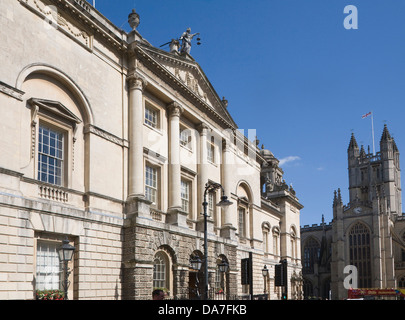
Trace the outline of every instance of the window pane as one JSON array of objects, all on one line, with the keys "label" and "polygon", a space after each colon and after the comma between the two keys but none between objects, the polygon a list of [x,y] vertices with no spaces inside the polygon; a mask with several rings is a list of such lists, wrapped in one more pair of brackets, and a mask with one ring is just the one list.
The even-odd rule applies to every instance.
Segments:
[{"label": "window pane", "polygon": [[191,149],[191,131],[188,129],[180,129],[180,136],[179,134],[180,140],[180,145],[184,146],[190,149]]},{"label": "window pane", "polygon": [[63,151],[63,145],[64,135],[52,129],[48,128],[41,124],[39,128],[39,133],[38,162],[38,178],[40,181],[47,182],[53,184],[62,185],[63,167],[62,169]]},{"label": "window pane", "polygon": [[238,209],[239,221],[239,236],[244,237],[245,235],[245,210],[244,208],[240,208]]},{"label": "window pane", "polygon": [[212,192],[208,194],[208,215],[212,217],[214,216],[214,192],[213,194]]},{"label": "window pane", "polygon": [[154,204],[156,204],[157,200],[157,184],[158,186],[157,179],[157,169],[149,166],[146,166],[145,171],[145,193],[146,199],[150,201]]},{"label": "window pane", "polygon": [[214,145],[212,143],[208,142],[207,142],[207,160],[213,163],[214,163],[215,158],[214,157],[215,152]]},{"label": "window pane", "polygon": [[168,261],[164,258],[162,253],[157,253],[153,264],[153,287],[156,288],[168,288],[166,273],[168,269],[167,262]]},{"label": "window pane", "polygon": [[37,248],[36,271],[36,290],[60,290],[60,264],[57,249],[57,247],[61,244],[45,243],[38,242]]},{"label": "window pane", "polygon": [[350,264],[355,265],[358,269],[358,280],[359,288],[363,288],[369,286],[371,282],[372,277],[371,270],[370,243],[369,239],[370,237],[370,233],[363,223],[358,223],[351,228],[349,239],[354,240],[349,242],[350,258]]},{"label": "window pane", "polygon": [[182,210],[185,212],[189,212],[189,192],[190,186],[189,182],[183,180],[181,182],[181,194],[182,206]]},{"label": "window pane", "polygon": [[147,107],[145,107],[145,124],[146,124],[154,128],[157,128],[158,126],[158,116],[157,111]]}]

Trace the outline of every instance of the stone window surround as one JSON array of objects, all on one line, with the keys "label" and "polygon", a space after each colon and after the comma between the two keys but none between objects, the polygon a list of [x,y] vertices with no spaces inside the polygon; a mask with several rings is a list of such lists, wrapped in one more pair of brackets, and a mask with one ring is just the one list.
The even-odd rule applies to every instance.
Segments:
[{"label": "stone window surround", "polygon": [[50,127],[59,132],[63,133],[64,137],[64,157],[63,162],[64,162],[62,181],[61,187],[70,187],[72,183],[72,173],[74,169],[74,144],[76,140],[76,134],[78,126],[82,121],[75,116],[62,104],[60,102],[34,98],[32,98],[27,101],[29,107],[31,107],[31,156],[34,160],[34,170],[33,175],[34,179],[37,179],[39,170],[38,166],[39,164],[38,154],[39,146],[39,124]]}]

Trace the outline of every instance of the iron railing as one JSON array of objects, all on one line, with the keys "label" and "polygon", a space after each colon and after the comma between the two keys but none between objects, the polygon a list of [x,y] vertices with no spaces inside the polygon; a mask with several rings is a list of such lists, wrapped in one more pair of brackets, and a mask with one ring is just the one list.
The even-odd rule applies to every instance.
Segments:
[{"label": "iron railing", "polygon": [[[210,289],[208,293],[208,300],[264,300],[268,300],[268,294],[263,294],[253,295],[253,299],[251,299],[250,295],[244,295],[230,294],[221,290]],[[191,288],[187,288],[178,291],[170,300],[199,300],[203,299],[203,293]]]}]

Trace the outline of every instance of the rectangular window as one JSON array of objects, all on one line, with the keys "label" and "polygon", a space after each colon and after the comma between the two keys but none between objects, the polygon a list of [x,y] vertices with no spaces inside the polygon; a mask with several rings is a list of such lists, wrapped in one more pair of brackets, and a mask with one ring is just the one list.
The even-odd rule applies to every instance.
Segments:
[{"label": "rectangular window", "polygon": [[61,186],[63,183],[63,172],[64,150],[64,134],[48,127],[44,125],[39,125],[38,162],[38,180],[52,184]]},{"label": "rectangular window", "polygon": [[180,129],[180,134],[179,139],[180,137],[180,145],[187,148],[191,150],[192,149],[191,144],[191,132],[189,129],[181,128]]},{"label": "rectangular window", "polygon": [[185,212],[189,213],[190,211],[190,183],[186,181],[182,180],[181,181],[181,192],[182,210]]},{"label": "rectangular window", "polygon": [[215,151],[214,147],[215,148],[213,144],[209,142],[207,142],[207,160],[212,163],[214,163],[215,159]]},{"label": "rectangular window", "polygon": [[243,208],[239,208],[238,211],[239,233],[239,237],[245,237],[245,209]]},{"label": "rectangular window", "polygon": [[36,268],[36,290],[57,290],[61,289],[60,286],[60,262],[57,250],[57,248],[61,245],[56,243],[40,242],[38,241],[37,247]]},{"label": "rectangular window", "polygon": [[215,194],[213,192],[209,192],[211,193],[208,193],[208,215],[213,218],[215,218],[214,215],[214,204],[215,206],[214,201],[215,201],[214,198]]},{"label": "rectangular window", "polygon": [[264,253],[267,253],[268,251],[268,233],[267,231],[263,231],[263,249]]},{"label": "rectangular window", "polygon": [[157,203],[158,185],[157,178],[158,180],[157,173],[157,169],[150,166],[146,165],[145,172],[145,193],[146,199],[152,202],[152,204],[156,205]]},{"label": "rectangular window", "polygon": [[278,244],[278,237],[277,235],[273,235],[273,254],[275,255],[279,255]]},{"label": "rectangular window", "polygon": [[158,128],[159,126],[159,120],[158,111],[147,106],[145,106],[145,123],[153,128]]}]

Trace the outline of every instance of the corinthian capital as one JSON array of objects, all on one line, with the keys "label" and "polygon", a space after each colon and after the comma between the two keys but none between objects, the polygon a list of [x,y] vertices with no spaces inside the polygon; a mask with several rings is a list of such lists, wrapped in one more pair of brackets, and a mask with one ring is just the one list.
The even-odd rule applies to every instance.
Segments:
[{"label": "corinthian capital", "polygon": [[175,101],[173,101],[167,108],[169,116],[171,117],[175,116],[180,117],[180,116],[183,111],[183,109],[179,103]]},{"label": "corinthian capital", "polygon": [[133,73],[127,77],[127,79],[130,91],[131,90],[139,90],[143,91],[143,90],[146,86],[148,84],[146,79],[140,75],[135,73]]},{"label": "corinthian capital", "polygon": [[202,123],[201,122],[197,128],[198,132],[199,130],[200,135],[207,135],[207,134],[209,127],[207,124],[208,123],[203,122]]}]

